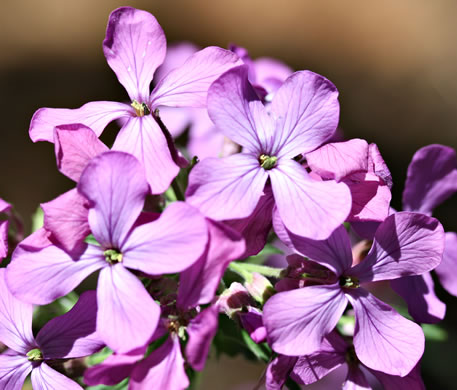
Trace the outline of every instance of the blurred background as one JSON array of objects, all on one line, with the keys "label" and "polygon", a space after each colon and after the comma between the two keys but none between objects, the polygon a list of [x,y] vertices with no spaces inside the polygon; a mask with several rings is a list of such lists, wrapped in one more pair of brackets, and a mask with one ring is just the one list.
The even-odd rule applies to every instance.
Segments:
[{"label": "blurred background", "polygon": [[[296,70],[308,69],[321,74],[333,81],[340,91],[341,113],[340,125],[346,138],[360,137],[377,144],[393,175],[393,206],[399,209],[407,165],[417,148],[433,143],[440,143],[457,148],[457,110],[457,2],[452,0],[414,0],[371,2],[360,0],[347,1],[333,0],[321,1],[295,0],[275,1],[261,0],[123,1],[2,0],[0,19],[0,108],[1,115],[0,197],[13,203],[28,225],[30,216],[40,203],[49,201],[74,185],[56,170],[53,145],[45,143],[32,144],[28,136],[28,126],[33,113],[41,107],[75,108],[94,100],[125,100],[127,95],[106,63],[101,48],[109,13],[118,6],[129,5],[146,10],[155,15],[165,32],[169,43],[187,40],[202,46],[214,45],[225,47],[232,43],[246,47],[253,58],[264,56],[276,57]],[[423,373],[429,389],[456,389],[457,374],[454,365],[454,352],[457,348],[457,301],[439,289],[438,295],[449,304],[447,317],[443,326],[451,332],[448,341],[428,344],[423,364]],[[212,360],[203,377],[202,388],[215,388],[211,378],[217,378],[217,389],[233,389],[248,383],[255,384],[265,368],[260,364],[245,364],[225,358],[221,361]],[[447,230],[457,231],[457,195],[437,209],[436,214]]]}]

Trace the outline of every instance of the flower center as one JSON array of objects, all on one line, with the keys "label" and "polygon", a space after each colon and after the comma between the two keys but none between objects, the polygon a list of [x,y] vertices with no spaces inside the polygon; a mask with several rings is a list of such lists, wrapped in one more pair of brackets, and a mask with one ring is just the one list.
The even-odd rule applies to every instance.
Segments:
[{"label": "flower center", "polygon": [[149,108],[146,103],[139,103],[138,101],[134,100],[133,101],[131,104],[131,105],[134,109],[138,117],[142,117],[146,115],[149,115],[151,112]]},{"label": "flower center", "polygon": [[269,170],[275,167],[277,162],[277,157],[274,156],[270,156],[263,154],[259,156],[259,162],[262,168],[266,169],[264,170]]},{"label": "flower center", "polygon": [[105,260],[109,263],[112,264],[114,264],[122,262],[122,259],[123,255],[118,250],[114,249],[109,249],[104,251]]},{"label": "flower center", "polygon": [[360,286],[359,280],[355,277],[349,276],[341,276],[339,280],[339,283],[341,287],[346,288],[353,288],[351,289],[359,288]]},{"label": "flower center", "polygon": [[41,351],[37,348],[30,350],[26,355],[29,361],[39,361],[43,360],[43,356]]}]

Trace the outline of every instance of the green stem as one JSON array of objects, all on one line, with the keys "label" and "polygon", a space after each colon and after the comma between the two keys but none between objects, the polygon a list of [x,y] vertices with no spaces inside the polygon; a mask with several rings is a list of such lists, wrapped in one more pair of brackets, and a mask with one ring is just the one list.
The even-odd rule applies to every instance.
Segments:
[{"label": "green stem", "polygon": [[282,269],[269,267],[267,266],[249,263],[233,262],[229,264],[229,269],[238,274],[242,277],[249,283],[252,279],[252,273],[255,272],[268,277],[272,277],[279,278],[281,274]]},{"label": "green stem", "polygon": [[177,199],[177,200],[184,201],[184,195],[181,189],[177,180],[177,178],[175,178],[172,182],[172,184],[171,185]]}]

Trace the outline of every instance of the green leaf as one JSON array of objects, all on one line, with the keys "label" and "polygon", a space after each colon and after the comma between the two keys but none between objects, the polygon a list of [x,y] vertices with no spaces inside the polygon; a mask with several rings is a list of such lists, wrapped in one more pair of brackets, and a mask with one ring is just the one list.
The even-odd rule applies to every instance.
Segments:
[{"label": "green leaf", "polygon": [[42,207],[38,207],[32,217],[32,232],[34,232],[42,227],[44,223],[44,214],[42,209],[40,208]]},{"label": "green leaf", "polygon": [[259,360],[263,360],[264,362],[268,362],[269,360],[269,354],[263,349],[261,344],[259,344],[255,343],[249,335],[246,330],[242,329],[241,331],[241,335],[243,339],[243,340],[248,348]]},{"label": "green leaf", "polygon": [[422,329],[427,340],[432,341],[443,342],[448,340],[448,332],[444,329],[437,325],[427,324],[422,324]]},{"label": "green leaf", "polygon": [[277,248],[270,243],[267,243],[263,249],[257,255],[248,257],[245,262],[256,264],[263,264],[267,258],[271,255],[276,254],[284,254],[281,250]]},{"label": "green leaf", "polygon": [[89,234],[85,239],[84,241],[89,244],[93,245],[100,246],[100,245],[93,235],[91,234]]},{"label": "green leaf", "polygon": [[89,366],[93,366],[102,362],[112,354],[113,352],[110,348],[106,347],[100,351],[86,358],[87,363]]},{"label": "green leaf", "polygon": [[90,390],[127,390],[128,386],[128,377],[121,382],[114,386],[100,385],[94,386],[90,386],[85,389]]}]

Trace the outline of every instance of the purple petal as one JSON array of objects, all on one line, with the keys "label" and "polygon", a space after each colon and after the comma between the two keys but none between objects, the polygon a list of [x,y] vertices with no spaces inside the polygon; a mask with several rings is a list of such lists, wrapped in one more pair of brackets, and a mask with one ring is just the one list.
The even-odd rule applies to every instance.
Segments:
[{"label": "purple petal", "polygon": [[351,203],[350,191],[345,184],[332,181],[319,181],[313,180],[302,166],[293,160],[280,160],[279,165],[269,171],[274,195],[279,214],[285,226],[293,233],[305,237],[317,240],[327,239],[335,229],[344,222],[350,211]]},{"label": "purple petal", "polygon": [[425,386],[422,380],[420,372],[420,366],[418,363],[415,368],[406,376],[402,377],[398,376],[389,375],[382,372],[373,370],[369,370],[379,381],[386,390],[406,389],[411,390],[425,390]]},{"label": "purple petal", "polygon": [[110,348],[119,353],[124,353],[143,346],[147,343],[157,327],[160,313],[160,308],[150,296],[138,278],[125,269],[122,264],[116,264],[103,269],[100,273],[97,291],[98,310],[97,315],[97,331],[101,337]]},{"label": "purple petal", "polygon": [[266,110],[257,95],[254,89],[248,80],[248,66],[241,66],[228,71],[213,83],[208,93],[208,112],[210,117],[215,124],[217,128],[233,141],[244,147],[249,151],[259,155],[268,152],[271,147],[274,129],[272,119],[268,117]]},{"label": "purple petal", "polygon": [[189,176],[189,185],[186,192],[186,201],[196,207],[205,215],[216,220],[222,220],[244,218],[252,214],[263,192],[268,176],[267,172],[261,168],[256,158],[248,154],[237,154],[223,159],[209,158],[197,164]]},{"label": "purple petal", "polygon": [[429,145],[418,150],[413,157],[408,169],[403,198],[403,209],[410,211],[415,211],[430,214],[434,208],[443,202],[455,192],[457,191],[457,161],[456,152],[452,148],[441,145]]},{"label": "purple petal", "polygon": [[197,52],[191,56],[180,66],[170,71],[157,85],[151,95],[150,100],[152,107],[164,106],[183,107],[206,107],[207,94],[210,86],[219,76],[234,66],[242,64],[236,54],[218,47],[208,47]]},{"label": "purple petal", "polygon": [[83,388],[75,382],[62,374],[56,371],[43,362],[37,367],[33,369],[31,377],[32,385],[34,390],[63,390],[61,389],[70,390],[83,390]]},{"label": "purple petal", "polygon": [[299,357],[293,369],[293,376],[294,378],[298,377],[301,383],[306,385],[316,382],[346,362],[345,358],[346,352],[349,346],[337,333],[333,332],[324,338],[319,350],[309,355]]},{"label": "purple petal", "polygon": [[0,389],[17,390],[21,390],[27,376],[32,370],[32,363],[25,356],[19,355],[2,354],[0,357]]},{"label": "purple petal", "polygon": [[442,262],[440,264],[435,270],[443,287],[452,295],[457,296],[457,234],[453,232],[447,232],[445,235],[445,245]]},{"label": "purple petal", "polygon": [[249,306],[247,312],[240,311],[238,314],[242,327],[249,333],[249,335],[255,343],[261,343],[265,342],[267,337],[267,333],[266,329],[263,324],[262,316],[262,312],[259,310],[250,306]]},{"label": "purple petal", "polygon": [[337,228],[327,240],[317,241],[298,236],[291,234],[289,236],[296,251],[314,261],[332,270],[338,276],[352,266],[352,254],[349,236],[344,226],[342,225]]},{"label": "purple petal", "polygon": [[127,153],[117,152],[107,152],[91,160],[84,172],[78,184],[78,191],[93,203],[89,211],[89,224],[96,239],[105,249],[112,248],[120,248],[124,242],[130,229],[143,208],[145,198],[149,189],[145,178],[143,169],[137,159]]},{"label": "purple petal", "polygon": [[190,385],[184,369],[184,360],[182,356],[178,337],[171,337],[166,340],[164,344],[154,351],[146,358],[137,364],[131,376],[129,384],[129,390],[134,390],[151,389],[155,388],[163,390],[184,390]]},{"label": "purple petal", "polygon": [[[294,72],[290,67],[279,61],[275,59],[271,58],[264,57],[262,58],[258,58],[252,62],[253,64],[255,76],[255,83],[263,87],[267,92],[270,96],[274,94],[288,77]],[[266,99],[269,99],[268,94]]]},{"label": "purple petal", "polygon": [[100,141],[92,129],[80,124],[74,125],[63,125],[55,127],[54,139],[56,159],[59,171],[77,183],[83,171],[92,158],[104,152],[109,150],[107,146]]},{"label": "purple petal", "polygon": [[339,181],[346,176],[354,172],[368,170],[368,145],[366,141],[361,139],[352,139],[346,142],[330,143],[325,145],[311,152],[306,154],[306,160],[311,169],[320,176],[325,179],[333,179]]},{"label": "purple petal", "polygon": [[119,81],[126,89],[131,100],[136,100],[140,103],[148,102],[150,85],[155,71],[165,58],[166,50],[166,39],[163,31],[154,16],[147,12],[129,7],[122,7],[115,10],[110,14],[105,39],[103,43],[103,50],[109,65],[116,74]]},{"label": "purple petal", "polygon": [[186,360],[194,370],[200,371],[204,368],[209,351],[210,346],[218,328],[218,319],[219,311],[217,306],[213,305],[200,312],[193,320],[192,319],[186,329],[189,336],[189,339],[185,350]]},{"label": "purple petal", "polygon": [[444,247],[444,234],[443,229],[439,221],[423,214],[407,212],[400,212],[390,216],[381,224],[376,232],[372,248],[365,259],[351,270],[350,274],[358,277],[361,282],[396,279],[403,276],[420,275],[433,269],[440,263]]},{"label": "purple petal", "polygon": [[151,275],[180,272],[194,263],[204,251],[208,240],[207,225],[205,218],[193,207],[183,202],[174,202],[166,208],[159,219],[150,223],[139,226],[134,229],[126,240],[125,245],[120,248],[123,254],[123,264],[127,267],[142,271]]},{"label": "purple petal", "polygon": [[446,310],[446,306],[436,295],[434,291],[434,284],[430,273],[424,273],[426,274],[415,276],[410,276],[393,280],[390,283],[393,290],[399,294],[406,302],[408,306],[408,311],[415,321],[422,323],[436,323],[440,321],[444,318]]},{"label": "purple petal", "polygon": [[179,137],[193,121],[193,111],[197,109],[189,108],[184,108],[166,107],[164,106],[160,108],[159,114],[161,119],[173,137]]},{"label": "purple petal", "polygon": [[153,194],[159,194],[165,191],[179,172],[179,168],[175,163],[170,152],[167,141],[161,129],[151,115],[141,117],[132,118],[126,123],[117,136],[112,149],[126,152],[135,156],[142,164],[145,170],[147,180],[150,185]]},{"label": "purple petal", "polygon": [[368,172],[373,173],[381,179],[387,185],[390,190],[393,184],[392,181],[392,177],[390,171],[381,155],[379,150],[376,144],[373,143],[369,145],[369,149]]},{"label": "purple petal", "polygon": [[0,260],[8,256],[8,233],[9,221],[0,221]]},{"label": "purple petal", "polygon": [[162,64],[157,70],[154,77],[155,80],[159,81],[165,77],[170,71],[184,64],[187,59],[199,50],[199,49],[196,45],[190,42],[178,42],[178,43],[170,45],[167,50],[165,59]]},{"label": "purple petal", "polygon": [[47,304],[69,293],[88,276],[99,269],[107,265],[101,248],[94,246],[88,245],[81,257],[75,261],[69,254],[55,246],[49,246],[39,250],[30,250],[20,247],[14,252],[12,262],[8,265],[6,273],[6,281],[11,292],[20,299],[26,302],[42,305]]},{"label": "purple petal", "polygon": [[2,199],[0,197],[0,212],[3,213],[8,211],[11,207],[11,205]]},{"label": "purple petal", "polygon": [[353,290],[347,296],[355,310],[356,324],[354,335],[354,345],[357,356],[362,363],[368,367],[388,374],[405,376],[413,369],[423,354],[425,339],[421,328],[415,323],[404,318],[389,306],[362,289]]},{"label": "purple petal", "polygon": [[275,357],[272,362],[268,365],[266,375],[266,381],[265,385],[267,390],[281,390],[291,371],[297,359],[296,357],[292,357],[281,355]]},{"label": "purple petal", "polygon": [[78,301],[70,311],[63,315],[54,318],[44,325],[38,334],[36,339],[45,359],[51,359],[74,358],[88,356],[100,350],[104,345],[100,338],[96,333],[96,325],[97,303],[95,291],[86,291],[80,297]]},{"label": "purple petal", "polygon": [[239,258],[245,252],[245,245],[244,241],[239,234],[221,223],[207,220],[209,236],[207,249],[195,263],[181,273],[178,294],[178,303],[179,307],[184,308],[194,307],[200,304],[206,304],[211,302],[225,270],[230,262]]},{"label": "purple petal", "polygon": [[61,195],[52,201],[44,203],[40,205],[44,213],[44,228],[51,232],[64,249],[71,254],[78,254],[84,245],[83,241],[90,232],[90,228],[88,220],[88,203],[87,199],[80,195],[75,188]]},{"label": "purple petal", "polygon": [[264,324],[267,330],[269,343],[275,352],[291,356],[299,356],[312,353],[319,349],[324,337],[334,329],[348,302],[338,284],[330,285],[314,286],[283,292],[273,295],[264,306]]},{"label": "purple petal", "polygon": [[35,345],[32,328],[33,305],[22,302],[13,296],[7,287],[5,281],[5,269],[0,269],[0,341],[13,350],[24,355]]},{"label": "purple petal", "polygon": [[357,367],[349,366],[346,381],[344,382],[342,390],[373,390],[362,371]]},{"label": "purple petal", "polygon": [[66,109],[42,108],[36,111],[32,118],[29,131],[29,135],[33,142],[42,141],[54,142],[54,129],[56,126],[70,124],[82,124],[93,130],[99,137],[107,125],[114,120],[124,117],[134,115],[133,108],[123,103],[104,101],[98,101],[96,102],[90,102],[82,106],[78,109]]},{"label": "purple petal", "polygon": [[289,77],[276,93],[271,105],[271,109],[275,116],[282,118],[283,124],[282,131],[275,138],[275,144],[280,150],[279,156],[292,158],[302,153],[308,153],[320,146],[333,135],[338,124],[339,114],[338,92],[335,86],[327,79],[315,73],[308,71],[299,71]]}]

